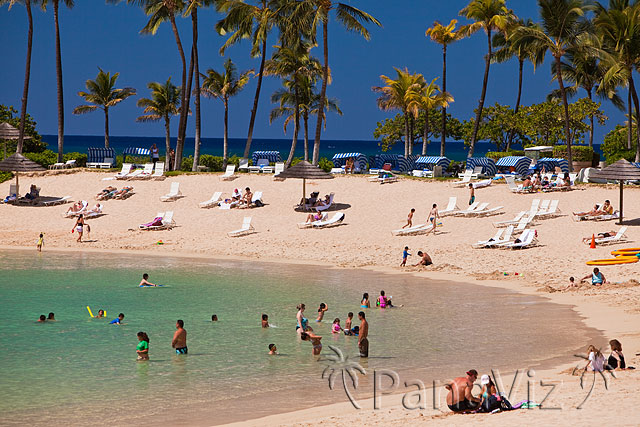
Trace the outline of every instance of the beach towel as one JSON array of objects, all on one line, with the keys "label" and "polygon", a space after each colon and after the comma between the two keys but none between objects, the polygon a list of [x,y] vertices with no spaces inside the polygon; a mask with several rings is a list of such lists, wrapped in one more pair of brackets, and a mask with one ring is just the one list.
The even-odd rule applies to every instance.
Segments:
[{"label": "beach towel", "polygon": [[532,401],[524,400],[513,406],[513,409],[529,409],[537,407],[541,406],[540,405]]},{"label": "beach towel", "polygon": [[144,224],[142,224],[143,227],[160,226],[162,225],[162,217],[156,217],[152,222]]}]

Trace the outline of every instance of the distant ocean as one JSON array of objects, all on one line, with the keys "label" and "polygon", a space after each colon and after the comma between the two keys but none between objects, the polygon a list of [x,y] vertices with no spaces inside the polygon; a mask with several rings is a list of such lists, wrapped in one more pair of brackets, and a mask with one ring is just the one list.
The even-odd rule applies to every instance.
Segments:
[{"label": "distant ocean", "polygon": [[[320,150],[320,157],[332,158],[334,154],[348,152],[359,152],[367,156],[383,153],[376,140],[322,140]],[[164,137],[144,137],[110,136],[110,146],[118,153],[129,147],[137,147],[148,148],[155,142],[163,155],[165,143]],[[88,147],[104,147],[104,136],[86,135],[65,135],[64,146],[64,152],[77,152],[86,153]],[[256,138],[252,140],[251,151],[264,150],[275,150],[280,152],[283,159],[288,155],[291,144],[291,139],[266,139]],[[461,161],[467,158],[467,149],[462,141],[447,141],[445,156],[452,160]],[[207,154],[221,156],[223,148],[223,138],[203,138],[201,145],[201,154]],[[246,138],[229,138],[229,155],[243,156]],[[495,151],[495,145],[487,142],[477,142],[475,157],[482,157],[489,151]],[[57,150],[57,135],[43,135],[43,141],[49,144],[49,148],[55,151]],[[440,155],[440,142],[434,140],[428,146],[427,155]],[[194,149],[194,138],[187,138],[184,151],[185,156],[193,155]],[[389,153],[403,154],[403,144],[398,142]],[[296,157],[303,157],[303,141],[299,140],[297,146]],[[594,149],[602,155],[598,144]],[[313,141],[310,141],[310,154],[312,153]],[[421,145],[416,147],[416,153],[420,153]],[[171,146],[175,147],[176,141],[173,137]]]}]

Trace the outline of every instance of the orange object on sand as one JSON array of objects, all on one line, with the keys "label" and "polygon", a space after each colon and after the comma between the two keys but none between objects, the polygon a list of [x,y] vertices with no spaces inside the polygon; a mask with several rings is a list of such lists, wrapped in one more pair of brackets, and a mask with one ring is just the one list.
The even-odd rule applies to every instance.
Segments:
[{"label": "orange object on sand", "polygon": [[592,238],[590,246],[591,249],[595,249],[596,247],[595,239],[595,235],[593,234],[592,233]]}]

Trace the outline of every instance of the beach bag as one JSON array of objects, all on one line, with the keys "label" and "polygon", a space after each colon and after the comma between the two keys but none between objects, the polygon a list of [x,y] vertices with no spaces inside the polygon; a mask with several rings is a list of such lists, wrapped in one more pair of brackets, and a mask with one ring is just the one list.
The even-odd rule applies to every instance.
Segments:
[{"label": "beach bag", "polygon": [[260,200],[256,200],[254,204],[255,204],[256,207],[263,207],[264,205],[264,203]]},{"label": "beach bag", "polygon": [[513,410],[513,407],[506,397],[503,395],[501,395],[501,399],[499,403],[499,407],[503,410],[505,411],[509,410]]},{"label": "beach bag", "polygon": [[481,406],[479,412],[484,412],[489,413],[495,410],[495,409],[499,409],[501,408],[501,404],[497,397],[493,395],[492,395],[482,401]]}]

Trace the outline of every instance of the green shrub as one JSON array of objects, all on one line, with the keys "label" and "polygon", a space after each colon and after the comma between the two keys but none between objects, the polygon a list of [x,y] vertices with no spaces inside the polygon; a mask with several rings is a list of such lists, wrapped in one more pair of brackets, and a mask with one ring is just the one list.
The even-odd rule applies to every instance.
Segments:
[{"label": "green shrub", "polygon": [[[592,162],[594,155],[594,151],[591,147],[587,146],[578,145],[574,145],[572,148],[572,160],[578,162]],[[553,156],[556,158],[560,158],[567,159],[567,150],[566,145],[556,145],[553,149]]]},{"label": "green shrub", "polygon": [[[56,163],[58,157],[56,152],[47,149],[42,152],[34,153],[23,153],[24,156],[46,168]],[[71,152],[63,154],[63,161],[65,162],[69,160],[76,159],[76,166],[86,166],[87,158],[87,154],[75,152]]]},{"label": "green shrub", "polygon": [[327,158],[323,157],[319,159],[318,166],[323,170],[326,172],[330,172],[333,167],[334,167],[334,163],[330,160]]},{"label": "green shrub", "polygon": [[10,172],[0,172],[0,183],[10,180],[13,178],[13,174]]},{"label": "green shrub", "polygon": [[511,156],[524,156],[525,154],[524,150],[511,150],[507,152],[488,152],[486,153],[486,157],[491,158],[497,161],[501,158]]},{"label": "green shrub", "polygon": [[627,127],[618,124],[615,129],[611,130],[604,138],[604,142],[601,146],[602,151],[608,164],[613,163],[623,158],[632,162],[635,160],[635,148],[633,148],[637,140],[637,131],[635,127],[632,136],[632,149],[627,149]]}]

